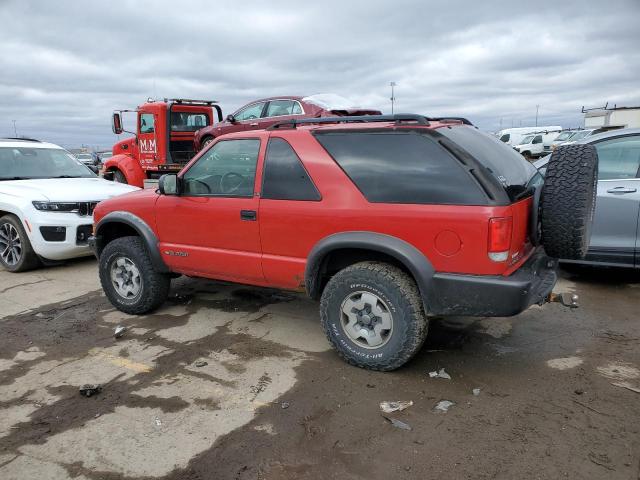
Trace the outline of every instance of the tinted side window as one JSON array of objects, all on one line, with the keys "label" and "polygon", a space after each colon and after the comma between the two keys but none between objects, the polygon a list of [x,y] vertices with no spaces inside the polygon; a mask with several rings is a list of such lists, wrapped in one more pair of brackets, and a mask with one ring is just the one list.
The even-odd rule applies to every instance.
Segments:
[{"label": "tinted side window", "polygon": [[640,136],[629,136],[600,142],[594,145],[598,151],[599,163],[599,180],[637,178],[640,167]]},{"label": "tinted side window", "polygon": [[500,139],[500,141],[507,143],[510,139],[510,134],[504,134]]},{"label": "tinted side window", "polygon": [[538,135],[539,136],[535,136],[532,143],[535,144],[543,143],[542,142],[542,136]]},{"label": "tinted side window", "polygon": [[221,140],[207,151],[183,176],[184,195],[211,195],[235,197],[248,197],[253,194],[257,160],[259,151],[260,143],[258,139]]},{"label": "tinted side window", "polygon": [[285,140],[278,138],[272,138],[269,142],[266,154],[263,181],[262,198],[284,200],[304,200],[319,201],[321,198],[319,193],[292,147]]},{"label": "tinted side window", "polygon": [[318,132],[315,137],[346,173],[370,202],[418,204],[452,204],[483,205],[487,204],[487,198],[480,188],[455,159],[433,139],[423,134],[412,132]]}]

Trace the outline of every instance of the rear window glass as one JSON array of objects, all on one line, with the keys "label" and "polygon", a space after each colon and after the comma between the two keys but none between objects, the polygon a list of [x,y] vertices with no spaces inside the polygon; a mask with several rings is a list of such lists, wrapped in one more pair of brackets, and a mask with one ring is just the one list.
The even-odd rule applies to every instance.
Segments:
[{"label": "rear window glass", "polygon": [[316,132],[315,137],[345,172],[369,201],[376,203],[440,204],[487,205],[487,198],[480,188],[453,156],[435,141],[420,132]]},{"label": "rear window glass", "polygon": [[437,131],[448,138],[475,158],[491,172],[503,185],[512,200],[526,188],[532,178],[537,172],[536,168],[511,147],[491,135],[485,134],[472,127],[458,126],[441,128]]}]

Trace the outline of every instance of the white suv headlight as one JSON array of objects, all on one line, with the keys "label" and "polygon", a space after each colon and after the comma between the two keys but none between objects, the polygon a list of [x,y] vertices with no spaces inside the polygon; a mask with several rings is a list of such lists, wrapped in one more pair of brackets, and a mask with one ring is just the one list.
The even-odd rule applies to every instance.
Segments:
[{"label": "white suv headlight", "polygon": [[33,201],[32,204],[37,210],[44,211],[72,212],[77,211],[78,209],[78,203],[56,202]]}]

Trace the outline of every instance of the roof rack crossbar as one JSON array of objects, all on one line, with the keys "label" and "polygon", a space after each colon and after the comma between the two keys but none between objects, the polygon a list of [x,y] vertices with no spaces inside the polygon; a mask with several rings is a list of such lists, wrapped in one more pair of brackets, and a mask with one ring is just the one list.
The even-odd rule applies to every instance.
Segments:
[{"label": "roof rack crossbar", "polygon": [[217,100],[200,100],[190,99],[170,98],[164,98],[164,102],[172,102],[182,104],[202,104],[209,105],[219,103]]},{"label": "roof rack crossbar", "polygon": [[427,117],[426,116],[427,120],[434,121],[459,121],[467,125],[473,126],[472,122],[466,118],[462,117],[448,116],[444,117]]},{"label": "roof rack crossbar", "polygon": [[279,129],[283,127],[287,127],[296,128],[297,125],[312,124],[343,123],[374,122],[394,122],[399,125],[405,122],[414,122],[420,125],[429,125],[428,119],[422,115],[412,114],[396,114],[392,115],[371,115],[349,116],[326,117],[285,120],[277,123],[267,128],[267,130],[272,130]]}]

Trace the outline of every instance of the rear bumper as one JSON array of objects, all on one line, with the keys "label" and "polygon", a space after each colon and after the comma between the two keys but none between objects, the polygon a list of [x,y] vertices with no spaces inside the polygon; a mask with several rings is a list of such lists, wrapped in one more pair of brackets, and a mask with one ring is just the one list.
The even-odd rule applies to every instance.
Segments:
[{"label": "rear bumper", "polygon": [[525,310],[533,304],[543,303],[555,285],[557,278],[557,261],[547,257],[543,250],[539,250],[517,270],[511,276],[482,276],[436,273],[433,278],[433,298],[427,299],[430,313],[436,315],[495,316],[513,316]]}]

